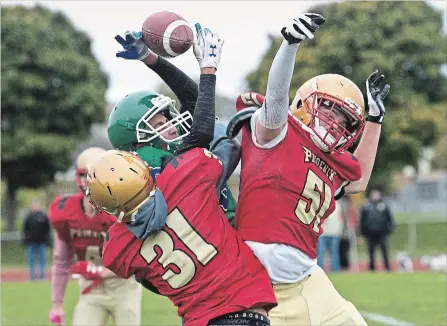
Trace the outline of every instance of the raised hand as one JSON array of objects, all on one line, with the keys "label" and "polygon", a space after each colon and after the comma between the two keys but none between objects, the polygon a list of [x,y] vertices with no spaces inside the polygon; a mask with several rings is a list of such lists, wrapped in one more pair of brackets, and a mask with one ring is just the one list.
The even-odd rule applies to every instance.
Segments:
[{"label": "raised hand", "polygon": [[286,41],[287,40],[289,44],[294,44],[299,43],[307,38],[312,39],[314,38],[314,34],[320,27],[325,22],[325,18],[319,14],[309,13],[304,13],[306,14],[301,14],[294,18],[290,24],[282,28],[281,33]]},{"label": "raised hand", "polygon": [[217,69],[219,65],[220,61],[221,54],[224,41],[218,34],[214,33],[208,28],[202,29],[201,25],[199,23],[195,24],[196,32],[196,38],[194,44],[194,54],[199,64],[200,68],[213,68]]},{"label": "raised hand", "polygon": [[136,32],[126,31],[125,36],[125,40],[122,36],[118,35],[115,36],[116,41],[122,46],[124,50],[116,52],[116,57],[119,57],[130,60],[138,60],[142,61],[148,56],[151,51],[147,46],[144,41],[142,37],[142,31]]},{"label": "raised hand", "polygon": [[385,111],[385,107],[383,101],[388,94],[390,89],[390,85],[388,84],[382,85],[385,77],[383,74],[379,76],[377,68],[368,78],[366,81],[366,85],[368,102],[369,109],[368,116],[366,119],[368,121],[377,123],[382,124],[384,119]]}]

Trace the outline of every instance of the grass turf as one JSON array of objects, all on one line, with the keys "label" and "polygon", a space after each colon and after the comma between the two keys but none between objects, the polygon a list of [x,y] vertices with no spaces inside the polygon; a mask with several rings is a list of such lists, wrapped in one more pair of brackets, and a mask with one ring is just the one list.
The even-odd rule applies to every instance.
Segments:
[{"label": "grass turf", "polygon": [[[447,304],[446,291],[446,274],[426,272],[406,274],[396,273],[375,273],[350,274],[346,273],[331,274],[330,277],[341,294],[356,305],[359,310],[380,314],[420,325],[447,325],[446,308]],[[48,325],[47,316],[50,305],[50,285],[48,281],[38,281],[34,282],[14,283],[1,283],[1,325]],[[144,291],[143,302],[142,325],[180,325],[180,321],[172,304],[166,298]],[[70,324],[72,311],[77,299],[78,288],[76,282],[70,282],[65,302],[67,324]],[[368,321],[370,325],[380,325],[378,322]]]}]

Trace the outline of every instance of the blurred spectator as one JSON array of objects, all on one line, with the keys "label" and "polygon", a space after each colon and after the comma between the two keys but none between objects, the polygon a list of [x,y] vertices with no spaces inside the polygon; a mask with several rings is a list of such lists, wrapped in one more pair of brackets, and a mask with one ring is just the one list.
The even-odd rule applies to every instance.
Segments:
[{"label": "blurred spectator", "polygon": [[339,249],[340,239],[342,234],[343,228],[343,224],[341,210],[340,206],[338,202],[334,211],[325,221],[323,231],[324,229],[324,233],[320,236],[317,249],[318,253],[317,262],[320,267],[324,269],[325,261],[325,255],[326,251],[330,251],[331,263],[331,271],[335,272],[340,270],[340,262]]},{"label": "blurred spectator", "polygon": [[340,263],[341,270],[349,270],[350,266],[349,254],[350,250],[351,240],[351,234],[354,229],[355,232],[356,220],[357,220],[356,211],[355,207],[352,202],[352,198],[349,196],[345,196],[340,200],[336,204],[340,203],[341,207],[341,216],[343,225],[342,234],[339,247]]},{"label": "blurred spectator", "polygon": [[383,200],[381,191],[377,189],[372,189],[369,194],[369,200],[366,204],[362,206],[360,216],[360,224],[361,234],[364,236],[367,243],[370,261],[369,268],[371,271],[375,270],[375,250],[377,246],[379,246],[383,257],[385,267],[389,272],[390,266],[388,252],[388,236],[395,231],[395,224],[394,219],[387,204]]},{"label": "blurred spectator", "polygon": [[23,228],[23,234],[24,244],[27,249],[27,255],[30,279],[32,280],[36,279],[35,262],[36,257],[38,260],[40,271],[40,279],[45,279],[47,248],[50,243],[50,230],[51,230],[48,217],[42,210],[39,201],[34,200],[32,204],[31,210],[25,217]]}]

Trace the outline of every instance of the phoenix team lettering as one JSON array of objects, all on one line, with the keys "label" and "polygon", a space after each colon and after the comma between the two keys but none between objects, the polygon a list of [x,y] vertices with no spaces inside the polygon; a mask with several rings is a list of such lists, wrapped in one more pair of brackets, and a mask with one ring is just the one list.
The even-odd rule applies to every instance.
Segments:
[{"label": "phoenix team lettering", "polygon": [[81,238],[89,238],[100,239],[104,239],[106,235],[106,232],[103,232],[86,229],[70,229],[70,234],[71,238],[76,238],[74,237]]},{"label": "phoenix team lettering", "polygon": [[309,149],[304,146],[302,146],[303,151],[305,155],[304,161],[307,163],[310,162],[314,163],[324,174],[326,174],[330,181],[333,183],[336,172],[326,164],[326,162],[316,155]]}]

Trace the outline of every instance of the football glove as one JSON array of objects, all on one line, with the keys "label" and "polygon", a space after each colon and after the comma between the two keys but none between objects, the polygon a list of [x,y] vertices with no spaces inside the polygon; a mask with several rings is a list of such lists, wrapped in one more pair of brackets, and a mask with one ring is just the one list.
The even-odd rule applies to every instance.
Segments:
[{"label": "football glove", "polygon": [[290,44],[294,44],[299,43],[307,38],[312,39],[314,38],[314,34],[320,27],[325,21],[324,17],[318,14],[310,13],[300,14],[297,18],[293,19],[289,25],[282,28],[281,33],[286,41]]},{"label": "football glove", "polygon": [[366,81],[366,85],[368,102],[369,109],[368,114],[366,121],[382,124],[384,119],[385,111],[385,107],[383,101],[389,93],[390,88],[390,84],[381,85],[385,77],[382,73],[379,77],[377,68],[368,78]]},{"label": "football glove", "polygon": [[142,32],[136,32],[126,31],[125,35],[125,39],[119,35],[115,36],[116,41],[123,47],[124,51],[118,51],[115,56],[130,60],[143,60],[149,55],[150,51],[142,38]]},{"label": "football glove", "polygon": [[94,265],[93,263],[83,260],[85,261],[79,261],[74,264],[70,266],[70,273],[72,274],[76,274],[87,280],[101,280],[102,278],[103,267]]},{"label": "football glove", "polygon": [[196,37],[194,42],[193,51],[196,58],[199,64],[200,68],[212,67],[217,69],[220,61],[221,52],[223,47],[224,41],[218,34],[212,32],[208,28],[202,29],[201,25],[198,22],[195,26],[196,32]]}]

